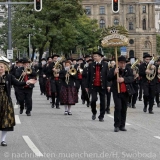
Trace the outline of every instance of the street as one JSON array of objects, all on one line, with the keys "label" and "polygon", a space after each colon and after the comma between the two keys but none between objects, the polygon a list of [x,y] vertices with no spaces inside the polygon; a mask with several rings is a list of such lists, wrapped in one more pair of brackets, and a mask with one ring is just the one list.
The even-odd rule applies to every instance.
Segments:
[{"label": "street", "polygon": [[[24,159],[28,160],[32,159],[57,160],[99,160],[103,159],[114,160],[160,160],[160,152],[159,148],[160,144],[160,124],[159,126],[160,109],[154,104],[154,114],[143,113],[143,102],[137,100],[136,109],[128,108],[126,128],[128,132],[119,131],[118,133],[114,132],[113,121],[114,106],[112,99],[111,106],[111,115],[105,115],[104,122],[99,122],[98,115],[95,121],[91,120],[92,115],[90,109],[79,100],[79,103],[72,107],[72,116],[64,115],[64,107],[60,105],[61,109],[51,108],[50,102],[44,95],[40,95],[38,82],[33,92],[33,110],[31,113],[31,117],[26,116],[25,112],[21,115],[19,115],[19,108],[15,108],[15,112],[17,125],[15,127],[15,131],[7,134],[6,141],[8,145],[7,147],[0,146],[0,157],[4,160],[20,160]],[[16,102],[13,88],[12,91],[12,99],[14,104]]]}]

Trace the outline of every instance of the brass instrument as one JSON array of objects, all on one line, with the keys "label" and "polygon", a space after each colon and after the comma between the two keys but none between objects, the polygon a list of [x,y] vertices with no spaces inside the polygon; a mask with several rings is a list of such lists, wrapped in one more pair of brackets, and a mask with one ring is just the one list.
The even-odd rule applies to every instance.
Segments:
[{"label": "brass instrument", "polygon": [[[155,78],[156,74],[156,68],[153,64],[156,59],[155,58],[154,56],[147,66],[147,70],[150,70],[151,72],[152,73],[148,73],[147,72],[146,77],[149,81],[151,81]],[[152,67],[153,66],[155,67]]]},{"label": "brass instrument", "polygon": [[24,77],[23,74],[25,71],[27,75],[28,75],[32,73],[32,71],[31,67],[26,67],[23,71],[22,69],[22,73],[18,80],[19,81],[23,81]]},{"label": "brass instrument", "polygon": [[55,77],[56,75],[57,74],[61,71],[59,70],[62,70],[62,65],[60,63],[66,59],[64,58],[66,57],[62,56],[59,61],[56,62],[54,66],[54,68],[58,71],[54,71],[53,73]]},{"label": "brass instrument", "polygon": [[77,74],[77,70],[75,69],[73,65],[72,66],[68,72],[67,70],[67,72],[65,81],[68,85],[70,76],[71,74],[72,76]]},{"label": "brass instrument", "polygon": [[139,74],[139,69],[136,65],[141,61],[138,59],[132,64],[131,69],[133,70],[133,74],[135,79],[139,76],[136,75]]}]

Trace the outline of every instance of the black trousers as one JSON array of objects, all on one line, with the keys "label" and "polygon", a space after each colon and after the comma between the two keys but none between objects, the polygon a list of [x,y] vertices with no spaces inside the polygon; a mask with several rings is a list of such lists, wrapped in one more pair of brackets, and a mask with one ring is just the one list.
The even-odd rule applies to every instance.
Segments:
[{"label": "black trousers", "polygon": [[134,83],[132,85],[135,91],[135,94],[129,96],[129,103],[133,104],[132,105],[132,106],[136,104],[137,99],[138,95],[138,88],[139,88],[138,84]]},{"label": "black trousers", "polygon": [[95,88],[91,89],[90,93],[91,99],[91,109],[93,114],[96,115],[97,114],[96,105],[97,97],[97,93],[99,93],[100,97],[100,113],[99,118],[104,118],[105,110],[105,94],[106,90],[101,88],[102,87],[93,87]]},{"label": "black trousers", "polygon": [[23,89],[19,89],[18,95],[19,97],[20,110],[21,108],[23,111],[24,107],[24,102],[26,107],[27,107],[26,112],[26,113],[30,113],[28,112],[32,111],[32,98],[33,88],[27,88]]},{"label": "black trousers", "polygon": [[127,108],[128,96],[129,98],[128,93],[118,93],[120,94],[116,93],[113,93],[113,99],[115,104],[114,119],[114,126],[117,127],[125,127],[126,118],[127,112]]},{"label": "black trousers", "polygon": [[39,78],[39,82],[40,88],[41,93],[45,93],[45,77],[44,79],[41,75]]},{"label": "black trousers", "polygon": [[60,97],[61,83],[60,84],[59,80],[55,80],[55,88],[56,88],[55,92],[52,92],[51,95],[52,100],[52,104],[56,104],[56,106],[59,106],[60,101]]},{"label": "black trousers", "polygon": [[144,90],[143,95],[144,103],[144,107],[147,108],[148,102],[149,100],[149,106],[148,110],[151,111],[153,110],[154,99],[156,91],[156,85],[151,85],[147,83],[148,84],[143,84],[143,92]]},{"label": "black trousers", "polygon": [[106,104],[105,102],[106,106],[105,108],[107,108],[104,110],[109,111],[110,111],[110,104],[111,96],[111,92],[108,92],[107,88],[106,91]]},{"label": "black trousers", "polygon": [[76,82],[77,93],[78,91],[79,93],[80,86],[82,90],[81,95],[81,99],[84,100],[85,100],[84,90],[82,88],[82,80],[80,79],[79,78]]},{"label": "black trousers", "polygon": [[142,81],[140,79],[139,84],[139,94],[138,99],[141,100],[142,98]]}]

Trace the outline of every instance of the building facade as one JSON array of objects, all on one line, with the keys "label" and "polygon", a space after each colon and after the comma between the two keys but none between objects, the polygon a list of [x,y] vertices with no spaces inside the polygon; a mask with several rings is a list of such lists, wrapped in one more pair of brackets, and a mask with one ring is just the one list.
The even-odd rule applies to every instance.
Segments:
[{"label": "building facade", "polygon": [[116,25],[121,25],[125,27],[128,30],[129,34],[129,44],[127,47],[127,56],[130,57],[134,56],[138,58],[142,59],[143,55],[143,54],[148,53],[152,55],[156,55],[156,39],[155,18],[155,5],[156,4],[150,3],[156,1],[154,0],[148,0],[146,3],[146,0],[121,0],[120,3],[120,9],[118,13],[113,13],[112,11],[112,7],[111,0],[83,0],[82,3],[83,6],[86,11],[87,16],[93,19],[97,19],[99,24],[100,28]]}]

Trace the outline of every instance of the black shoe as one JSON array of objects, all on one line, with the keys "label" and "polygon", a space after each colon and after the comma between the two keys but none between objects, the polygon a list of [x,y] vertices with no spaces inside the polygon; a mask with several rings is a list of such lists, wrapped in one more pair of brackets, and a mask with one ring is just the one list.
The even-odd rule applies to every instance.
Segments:
[{"label": "black shoe", "polygon": [[47,97],[47,100],[49,100],[49,97]]},{"label": "black shoe", "polygon": [[72,113],[70,112],[68,112],[68,115],[72,115]]},{"label": "black shoe", "polygon": [[82,104],[85,104],[85,100],[82,100]]},{"label": "black shoe", "polygon": [[135,105],[131,105],[133,106],[131,107],[135,109],[136,108]]},{"label": "black shoe", "polygon": [[105,113],[110,114],[110,111],[108,110],[105,111],[107,112]]},{"label": "black shoe", "polygon": [[91,106],[90,105],[89,101],[88,103],[87,101],[87,107]]},{"label": "black shoe", "polygon": [[145,106],[143,109],[144,112],[147,112],[147,108]]},{"label": "black shoe", "polygon": [[65,110],[64,115],[68,115],[68,111],[66,111]]},{"label": "black shoe", "polygon": [[104,122],[104,119],[103,118],[99,118],[100,123],[101,122]]},{"label": "black shoe", "polygon": [[95,120],[96,119],[96,115],[93,114],[92,116],[92,120]]},{"label": "black shoe", "polygon": [[120,127],[119,130],[123,131],[127,131],[128,130],[124,127]]},{"label": "black shoe", "polygon": [[43,95],[42,91],[40,95]]},{"label": "black shoe", "polygon": [[27,116],[31,116],[31,113],[27,113]]},{"label": "black shoe", "polygon": [[20,114],[24,113],[23,112],[23,109],[20,109]]},{"label": "black shoe", "polygon": [[128,103],[128,107],[131,108],[131,103]]},{"label": "black shoe", "polygon": [[149,111],[149,114],[154,114],[154,112],[153,111]]},{"label": "black shoe", "polygon": [[117,127],[115,127],[114,130],[114,132],[119,132],[119,128]]},{"label": "black shoe", "polygon": [[142,101],[142,99],[139,99],[139,101]]},{"label": "black shoe", "polygon": [[59,105],[56,105],[56,109],[60,109]]},{"label": "black shoe", "polygon": [[2,141],[1,144],[1,146],[7,146],[7,143],[4,141]]},{"label": "black shoe", "polygon": [[51,108],[54,108],[56,106],[53,104],[52,103]]}]

